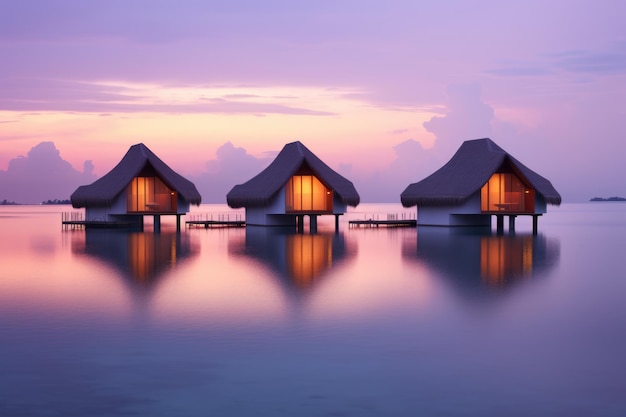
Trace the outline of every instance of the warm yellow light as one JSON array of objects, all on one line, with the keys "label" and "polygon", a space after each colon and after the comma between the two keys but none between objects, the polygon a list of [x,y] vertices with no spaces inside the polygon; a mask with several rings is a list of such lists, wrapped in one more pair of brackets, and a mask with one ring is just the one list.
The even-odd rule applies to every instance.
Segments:
[{"label": "warm yellow light", "polygon": [[290,235],[287,240],[286,254],[288,270],[295,283],[298,287],[305,288],[312,285],[313,281],[332,265],[332,236],[328,235]]},{"label": "warm yellow light", "polygon": [[525,237],[521,239],[510,239],[502,237],[481,237],[481,276],[486,284],[497,286],[504,285],[506,280],[512,277],[525,276],[531,276],[533,265],[533,237]]},{"label": "warm yellow light", "polygon": [[312,190],[312,177],[310,176],[302,176],[303,181],[302,182],[301,186],[302,186],[301,190],[302,194],[311,194]]},{"label": "warm yellow light", "polygon": [[294,175],[286,187],[287,192],[286,199],[286,207],[287,211],[332,211],[332,196],[332,190],[327,189],[325,185],[314,175]]}]

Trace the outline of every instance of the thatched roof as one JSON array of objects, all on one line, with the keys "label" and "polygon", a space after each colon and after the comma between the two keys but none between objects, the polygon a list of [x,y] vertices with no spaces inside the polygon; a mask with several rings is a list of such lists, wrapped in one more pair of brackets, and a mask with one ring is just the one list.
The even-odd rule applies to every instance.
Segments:
[{"label": "thatched roof", "polygon": [[177,192],[187,203],[199,205],[201,201],[201,197],[194,184],[174,171],[161,160],[144,144],[140,143],[131,147],[119,163],[108,173],[89,185],[80,186],[71,196],[72,207],[79,208],[88,206],[105,207],[111,206],[118,195],[125,190],[134,177],[138,175],[147,165],[151,166],[163,182],[169,187]]},{"label": "thatched roof", "polygon": [[531,170],[507,153],[489,138],[465,141],[451,159],[441,168],[421,181],[409,185],[401,195],[401,201],[404,207],[421,206],[460,205],[481,188],[502,165],[508,162],[517,173],[524,177],[531,187],[550,204],[560,205],[561,197],[552,185],[550,181]]},{"label": "thatched roof", "polygon": [[252,207],[260,207],[270,204],[273,197],[305,163],[325,185],[333,190],[336,197],[345,204],[356,207],[360,202],[360,198],[353,184],[348,180],[330,168],[300,142],[296,141],[285,145],[281,151],[270,165],[257,175],[245,183],[237,185],[227,194],[227,203],[231,208]]}]

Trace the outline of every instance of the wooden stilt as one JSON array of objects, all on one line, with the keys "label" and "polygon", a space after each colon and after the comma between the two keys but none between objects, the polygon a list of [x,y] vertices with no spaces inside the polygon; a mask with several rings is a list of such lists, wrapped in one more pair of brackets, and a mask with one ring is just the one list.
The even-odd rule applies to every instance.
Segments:
[{"label": "wooden stilt", "polygon": [[502,215],[496,215],[497,223],[497,234],[501,234],[503,233],[504,225],[504,216]]},{"label": "wooden stilt", "polygon": [[310,234],[314,234],[317,233],[317,215],[309,215],[309,230]]},{"label": "wooden stilt", "polygon": [[160,215],[156,214],[152,217],[154,217],[154,223],[153,221],[154,227],[154,233],[160,233],[160,229],[161,223]]},{"label": "wooden stilt", "polygon": [[511,233],[515,232],[515,224],[516,216],[514,215],[509,215],[509,233]]},{"label": "wooden stilt", "polygon": [[538,215],[533,215],[533,227],[532,231],[533,235],[536,235],[538,232]]}]

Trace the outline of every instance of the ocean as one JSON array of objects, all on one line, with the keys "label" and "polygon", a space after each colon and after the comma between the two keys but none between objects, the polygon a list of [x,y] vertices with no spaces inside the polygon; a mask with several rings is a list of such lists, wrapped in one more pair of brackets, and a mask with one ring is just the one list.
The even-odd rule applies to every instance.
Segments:
[{"label": "ocean", "polygon": [[[619,416],[626,414],[626,203],[573,203],[549,208],[547,214],[539,218],[538,235],[533,235],[530,219],[518,218],[515,232],[478,231],[472,229],[349,227],[349,219],[415,218],[415,209],[404,209],[398,204],[363,204],[341,217],[339,233],[334,232],[334,218],[321,218],[316,234],[261,228],[182,228],[179,234],[166,217],[157,235],[148,224],[143,232],[62,228],[62,213],[72,210],[69,206],[0,206],[0,416]],[[221,205],[201,205],[188,216],[237,217],[243,214]]]}]

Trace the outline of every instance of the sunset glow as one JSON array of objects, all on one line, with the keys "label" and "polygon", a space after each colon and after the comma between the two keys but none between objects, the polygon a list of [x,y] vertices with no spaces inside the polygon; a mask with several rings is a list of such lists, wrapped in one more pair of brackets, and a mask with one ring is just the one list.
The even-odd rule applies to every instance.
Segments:
[{"label": "sunset glow", "polygon": [[[143,142],[160,153],[167,155],[171,165],[186,174],[198,173],[204,170],[206,161],[214,159],[217,148],[225,141],[231,141],[254,155],[261,156],[268,151],[278,151],[287,141],[300,140],[318,144],[322,149],[334,149],[329,154],[330,164],[353,163],[359,170],[382,169],[393,160],[393,153],[382,153],[375,160],[368,155],[381,151],[379,141],[381,137],[393,137],[393,130],[396,125],[419,126],[437,113],[428,110],[410,109],[380,109],[351,97],[357,91],[298,87],[171,87],[158,85],[98,82],[93,87],[123,90],[122,98],[112,102],[101,103],[103,112],[46,112],[29,113],[5,111],[0,113],[0,119],[13,121],[4,125],[3,133],[11,139],[0,158],[0,169],[5,169],[12,158],[36,144],[37,140],[54,140],[63,157],[79,170],[85,157],[95,145],[103,151],[89,156],[94,163],[96,173],[102,175],[113,167],[121,151],[131,144]],[[432,146],[432,137],[423,130],[418,139],[425,147]],[[115,111],[106,111],[106,106],[115,105]],[[179,138],[184,138],[185,147],[179,147]],[[73,145],[62,148],[64,142]]]},{"label": "sunset glow", "polygon": [[[55,159],[69,162],[76,173],[82,173],[87,160],[89,179],[105,175],[132,144],[144,143],[177,171],[197,182],[205,201],[224,203],[224,190],[250,176],[245,167],[261,168],[288,142],[300,140],[330,166],[354,182],[364,201],[397,202],[404,185],[420,180],[439,168],[465,140],[488,137],[554,182],[566,200],[586,200],[592,195],[620,195],[624,187],[616,179],[626,175],[620,156],[626,152],[626,141],[620,140],[626,79],[626,39],[621,18],[626,12],[621,2],[570,2],[564,1],[499,4],[484,0],[471,7],[453,2],[425,4],[401,0],[392,7],[354,2],[303,4],[267,3],[262,11],[251,5],[198,3],[182,8],[165,0],[146,9],[138,4],[120,6],[114,2],[78,8],[63,0],[52,4],[35,0],[9,3],[0,18],[0,53],[4,57],[0,80],[0,189],[8,200],[32,203],[47,197],[68,198],[62,186],[26,194],[11,184],[32,182],[34,167],[22,170],[10,165],[43,142],[51,142],[59,154],[43,153],[33,166],[51,166]],[[570,166],[590,166],[589,171],[561,169],[552,163],[566,148]],[[33,24],[32,16],[44,9],[48,24]],[[80,185],[68,175],[55,180],[62,184]]]}]

